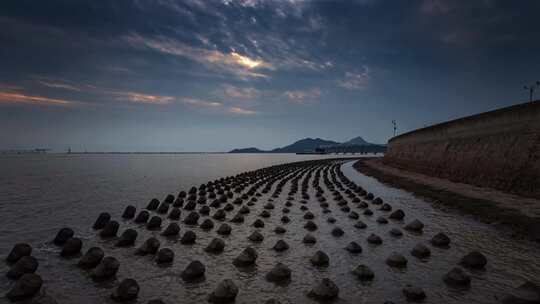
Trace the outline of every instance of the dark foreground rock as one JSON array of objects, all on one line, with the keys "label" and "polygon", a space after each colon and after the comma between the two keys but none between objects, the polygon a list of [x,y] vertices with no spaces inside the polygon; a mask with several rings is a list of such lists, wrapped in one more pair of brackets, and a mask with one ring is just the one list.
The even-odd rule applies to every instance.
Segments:
[{"label": "dark foreground rock", "polygon": [[231,234],[232,229],[231,226],[225,223],[224,223],[220,225],[217,230],[217,233],[221,235],[227,235]]},{"label": "dark foreground rock", "polygon": [[226,303],[233,302],[238,294],[239,290],[233,281],[229,279],[225,279],[219,283],[215,290],[211,293],[208,300],[212,303]]},{"label": "dark foreground rock", "polygon": [[285,265],[281,263],[279,263],[274,266],[268,274],[267,272],[266,278],[268,281],[275,282],[280,282],[287,281],[290,279],[291,275],[291,270]]},{"label": "dark foreground rock", "polygon": [[225,246],[225,242],[221,239],[217,238],[214,238],[204,250],[207,252],[214,253],[220,253],[224,250]]},{"label": "dark foreground rock", "polygon": [[189,230],[185,232],[180,241],[183,244],[194,244],[196,241],[196,236],[195,232]]},{"label": "dark foreground rock", "polygon": [[314,244],[318,241],[317,240],[313,235],[308,233],[308,235],[307,233],[303,239],[303,243],[308,244]]},{"label": "dark foreground rock", "polygon": [[200,228],[204,230],[209,230],[213,228],[214,228],[214,224],[212,220],[208,219],[206,219],[201,223]]},{"label": "dark foreground rock", "polygon": [[273,247],[274,250],[279,252],[284,251],[288,249],[289,249],[289,245],[283,240],[278,240],[274,246]]},{"label": "dark foreground rock", "polygon": [[206,268],[205,268],[204,264],[197,260],[195,260],[190,263],[181,274],[181,278],[185,281],[191,281],[199,279],[203,277],[204,277]]},{"label": "dark foreground rock", "polygon": [[368,266],[364,265],[359,265],[351,272],[361,280],[364,281],[372,280],[373,279],[375,275],[374,273]]},{"label": "dark foreground rock", "polygon": [[100,263],[104,256],[104,253],[102,249],[98,247],[93,247],[89,249],[88,249],[86,253],[82,256],[78,263],[79,267],[84,268],[93,268],[95,267]]},{"label": "dark foreground rock", "polygon": [[257,252],[252,248],[248,247],[242,251],[238,257],[237,257],[233,260],[233,264],[236,266],[249,266],[255,264],[256,260],[258,256]]},{"label": "dark foreground rock", "polygon": [[445,283],[451,286],[456,286],[465,287],[470,286],[471,280],[470,276],[465,273],[461,268],[455,267],[450,271],[446,274],[444,275],[443,280]]},{"label": "dark foreground rock", "polygon": [[379,236],[375,234],[372,234],[367,238],[367,242],[371,244],[378,245],[382,244],[383,241],[382,240]]},{"label": "dark foreground rock", "polygon": [[155,198],[151,200],[148,204],[146,208],[148,210],[156,210],[158,207],[160,203],[158,199]]},{"label": "dark foreground rock", "polygon": [[359,221],[354,225],[354,227],[359,229],[363,229],[367,228],[367,224],[363,223],[365,222]]},{"label": "dark foreground rock", "polygon": [[60,229],[56,236],[54,240],[53,239],[54,244],[59,246],[64,245],[67,241],[69,239],[73,237],[74,235],[74,231],[70,228],[66,228],[68,227]]},{"label": "dark foreground rock", "polygon": [[265,226],[264,221],[260,220],[262,219],[258,219],[253,223],[253,227],[258,228],[263,228]]},{"label": "dark foreground rock", "polygon": [[151,217],[147,224],[147,229],[152,230],[157,230],[161,228],[162,221],[161,217],[157,216],[152,216],[154,217]]},{"label": "dark foreground rock", "polygon": [[416,257],[419,258],[426,258],[430,256],[431,254],[431,252],[429,248],[423,244],[422,243],[418,243],[411,251],[411,255]]},{"label": "dark foreground rock", "polygon": [[119,229],[119,224],[117,221],[111,220],[112,221],[108,221],[103,228],[100,233],[100,236],[104,238],[109,238],[116,237],[117,233]]},{"label": "dark foreground rock", "polygon": [[143,244],[136,252],[136,254],[141,255],[151,254],[155,254],[158,250],[160,246],[160,244],[159,240],[153,237],[148,238]]},{"label": "dark foreground rock", "polygon": [[264,240],[264,236],[259,232],[258,231],[254,231],[249,237],[248,235],[248,239],[253,242],[262,242]]},{"label": "dark foreground rock", "polygon": [[14,263],[24,256],[30,256],[32,252],[32,248],[29,244],[23,243],[19,243],[14,245],[14,246],[6,258],[7,263]]},{"label": "dark foreground rock", "polygon": [[318,267],[324,266],[328,266],[329,262],[329,258],[327,254],[322,251],[318,250],[319,251],[316,251],[314,255],[310,258],[310,262],[315,266],[320,266]]},{"label": "dark foreground rock", "polygon": [[424,228],[424,224],[420,221],[416,219],[405,226],[405,229],[411,231],[418,232],[422,232],[423,228]]},{"label": "dark foreground rock", "polygon": [[339,289],[334,282],[327,278],[323,278],[320,282],[315,285],[308,294],[308,296],[318,300],[329,300],[337,298],[339,294]]},{"label": "dark foreground rock", "polygon": [[177,236],[180,232],[180,228],[178,224],[176,223],[170,223],[162,233],[163,236],[170,237]]},{"label": "dark foreground rock", "polygon": [[473,251],[466,255],[461,259],[460,264],[466,267],[474,269],[480,269],[484,268],[487,263],[487,258],[481,253],[477,251]]},{"label": "dark foreground rock", "polygon": [[135,217],[136,209],[136,207],[132,205],[128,205],[125,209],[122,215],[122,218],[129,219],[131,219]]},{"label": "dark foreground rock", "polygon": [[409,285],[407,285],[402,291],[408,301],[413,302],[418,302],[423,300],[427,297],[425,293],[421,288]]},{"label": "dark foreground rock", "polygon": [[22,276],[15,284],[14,286],[6,295],[7,298],[12,301],[18,301],[30,298],[31,297],[38,293],[41,288],[43,282],[40,276],[36,274],[31,273],[27,273]]},{"label": "dark foreground rock", "polygon": [[91,276],[94,281],[100,281],[105,280],[111,278],[115,276],[120,266],[119,262],[116,258],[112,257],[105,257],[97,267],[92,271]]},{"label": "dark foreground rock", "polygon": [[137,223],[142,224],[147,222],[149,218],[149,214],[148,211],[144,210],[142,212],[141,210],[135,219],[134,222]]},{"label": "dark foreground rock", "polygon": [[174,259],[174,253],[171,249],[167,248],[163,248],[159,250],[156,255],[156,263],[159,264],[165,264],[172,263]]},{"label": "dark foreground rock", "polygon": [[442,233],[437,233],[431,240],[431,244],[437,247],[445,247],[449,246],[450,242],[450,239],[446,234]]},{"label": "dark foreground rock", "polygon": [[170,212],[168,216],[169,219],[174,220],[179,220],[181,215],[181,210],[179,208],[175,207],[174,207]]},{"label": "dark foreground rock", "polygon": [[344,235],[344,231],[339,227],[335,227],[331,232],[333,236],[338,237],[340,237]]},{"label": "dark foreground rock", "polygon": [[10,269],[7,273],[7,277],[13,279],[17,279],[28,273],[34,273],[37,269],[39,265],[38,260],[31,256],[25,256],[21,258],[10,268]]},{"label": "dark foreground rock", "polygon": [[245,220],[243,215],[238,213],[238,214],[235,215],[231,220],[231,222],[236,223],[243,223],[244,221]]},{"label": "dark foreground rock", "polygon": [[405,268],[407,265],[407,260],[403,255],[393,252],[386,260],[386,264],[392,267],[401,268]]},{"label": "dark foreground rock", "polygon": [[400,237],[404,234],[403,233],[400,229],[396,228],[392,228],[389,233],[393,236],[396,237]]},{"label": "dark foreground rock", "polygon": [[70,257],[79,254],[82,248],[82,240],[78,238],[70,238],[64,245],[61,252],[61,256],[64,257]]},{"label": "dark foreground rock", "polygon": [[184,223],[188,225],[197,225],[198,221],[200,217],[198,213],[196,212],[190,212],[187,217],[184,219]]},{"label": "dark foreground rock", "polygon": [[93,229],[97,229],[96,230],[104,228],[108,221],[109,222],[111,218],[111,217],[109,213],[105,212],[101,213],[100,213],[93,226]]},{"label": "dark foreground rock", "polygon": [[157,213],[164,214],[166,214],[168,212],[170,203],[164,202],[158,207],[157,212]]},{"label": "dark foreground rock", "polygon": [[305,229],[310,231],[314,231],[317,230],[318,227],[317,226],[314,222],[310,220],[310,221],[307,222],[304,226]]},{"label": "dark foreground rock", "polygon": [[138,235],[137,231],[133,229],[126,229],[122,234],[116,244],[116,246],[123,247],[130,246],[134,245],[136,239]]},{"label": "dark foreground rock", "polygon": [[129,301],[134,299],[137,298],[140,289],[138,283],[133,279],[128,278],[123,280],[111,295],[111,298],[116,301],[121,302]]},{"label": "dark foreground rock", "polygon": [[401,220],[405,217],[405,213],[400,209],[398,209],[396,210],[390,214],[389,218],[395,220]]},{"label": "dark foreground rock", "polygon": [[349,243],[345,248],[348,252],[353,253],[361,253],[362,251],[362,247],[357,243],[353,241]]},{"label": "dark foreground rock", "polygon": [[278,226],[274,229],[274,232],[278,234],[282,234],[286,233],[286,229],[284,227]]}]

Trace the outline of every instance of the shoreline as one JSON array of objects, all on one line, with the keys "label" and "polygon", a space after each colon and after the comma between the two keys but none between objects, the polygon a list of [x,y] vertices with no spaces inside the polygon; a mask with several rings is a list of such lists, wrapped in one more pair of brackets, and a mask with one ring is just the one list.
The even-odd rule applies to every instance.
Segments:
[{"label": "shoreline", "polygon": [[482,222],[490,224],[497,228],[510,233],[513,238],[527,238],[540,243],[540,201],[535,199],[522,197],[492,189],[478,187],[466,184],[456,183],[446,180],[391,167],[382,163],[382,159],[369,158],[359,160],[352,165],[358,172],[377,179],[381,182],[411,192],[415,195],[422,197],[434,205],[462,213]]}]

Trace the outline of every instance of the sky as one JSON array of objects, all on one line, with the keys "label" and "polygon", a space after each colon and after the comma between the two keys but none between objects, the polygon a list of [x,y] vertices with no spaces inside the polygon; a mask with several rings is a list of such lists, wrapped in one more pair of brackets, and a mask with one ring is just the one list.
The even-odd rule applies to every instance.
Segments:
[{"label": "sky", "polygon": [[5,0],[0,2],[0,150],[43,148],[80,151],[225,151],[241,147],[276,148],[306,137],[343,141],[359,136],[373,143],[386,143],[393,135],[392,120],[396,120],[398,133],[461,117],[529,101],[528,93],[523,87],[540,79],[540,28],[537,21],[540,13],[540,0],[328,0],[322,1],[274,0],[128,0],[108,1],[82,0]]}]

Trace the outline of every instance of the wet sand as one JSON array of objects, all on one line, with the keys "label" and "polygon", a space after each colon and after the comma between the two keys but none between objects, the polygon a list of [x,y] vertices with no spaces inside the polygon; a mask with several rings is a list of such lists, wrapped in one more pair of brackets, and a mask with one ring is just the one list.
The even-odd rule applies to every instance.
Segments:
[{"label": "wet sand", "polygon": [[[67,245],[51,243],[56,231],[43,235],[31,253],[40,264],[35,272],[43,278],[42,291],[35,297],[49,296],[61,303],[116,303],[111,297],[126,280],[136,280],[140,287],[135,303],[145,303],[160,298],[166,303],[207,303],[222,282],[232,282],[238,289],[226,290],[236,303],[265,303],[271,299],[284,303],[319,303],[313,293],[329,297],[338,303],[407,303],[411,297],[425,303],[468,303],[487,304],[496,303],[522,283],[529,281],[536,283],[540,269],[539,244],[504,237],[489,225],[451,213],[447,214],[404,191],[388,187],[365,175],[358,173],[352,166],[353,161],[342,159],[328,159],[283,164],[216,179],[166,196],[164,200],[152,199],[150,203],[129,201],[98,212],[107,212],[108,216],[92,225],[75,225],[72,234],[83,243],[80,251],[68,256],[64,255]],[[120,265],[116,273],[101,283],[93,279],[100,266],[85,269],[79,266],[81,255],[92,247],[100,247],[106,256],[117,259]],[[462,286],[451,286],[444,279],[450,271],[459,267],[470,283]],[[204,275],[196,280],[185,280],[185,270],[198,260],[205,266]],[[477,267],[464,266],[462,258],[472,252],[481,252],[488,261]],[[235,262],[248,247],[257,253],[256,261],[250,266],[239,265]],[[152,237],[158,241],[159,252],[139,255],[141,249]],[[14,278],[0,278],[0,289],[11,290],[17,284]],[[276,278],[274,271],[281,263],[290,270],[288,277]],[[136,231],[135,239],[127,245],[119,245],[127,231]],[[437,245],[433,240],[442,233],[447,236],[450,243]],[[10,272],[14,264],[0,265],[0,272]],[[164,233],[171,227],[181,228],[173,235]],[[189,233],[197,237],[192,243],[184,241]],[[168,256],[160,251],[173,253],[172,259],[163,261]],[[361,267],[366,267],[373,272],[373,277],[368,275]],[[141,214],[147,214],[144,221],[137,220]],[[120,212],[125,207],[133,212]],[[206,222],[213,222],[213,227],[207,227]],[[219,248],[219,239],[225,247]],[[251,237],[258,232],[259,238]]]},{"label": "wet sand", "polygon": [[404,189],[424,198],[433,203],[443,208],[453,209],[472,216],[480,221],[492,224],[516,237],[526,237],[540,242],[540,200],[510,194],[489,188],[484,188],[462,183],[456,183],[448,180],[399,169],[384,164],[381,158],[370,158],[360,160],[354,164],[355,169],[364,174],[374,177],[387,184]]}]

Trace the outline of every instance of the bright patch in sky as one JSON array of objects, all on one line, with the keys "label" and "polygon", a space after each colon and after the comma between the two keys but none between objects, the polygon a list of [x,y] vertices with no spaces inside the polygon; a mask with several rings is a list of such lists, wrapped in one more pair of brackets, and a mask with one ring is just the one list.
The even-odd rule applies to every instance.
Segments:
[{"label": "bright patch in sky", "polygon": [[240,54],[233,52],[231,54],[232,56],[236,61],[239,64],[250,69],[253,69],[261,66],[263,62],[251,59],[249,57],[240,55]]}]

